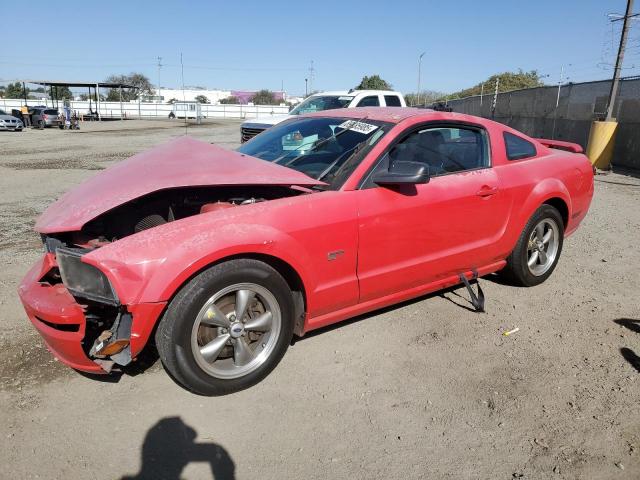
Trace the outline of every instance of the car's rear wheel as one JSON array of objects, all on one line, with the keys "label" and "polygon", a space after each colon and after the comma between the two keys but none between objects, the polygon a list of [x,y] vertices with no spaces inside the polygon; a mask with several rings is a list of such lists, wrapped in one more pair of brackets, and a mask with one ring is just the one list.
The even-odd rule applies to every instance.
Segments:
[{"label": "car's rear wheel", "polygon": [[558,262],[562,250],[564,233],[564,226],[562,218],[557,209],[550,205],[545,204],[539,207],[527,223],[519,238],[515,248],[507,260],[507,265],[503,272],[508,279],[519,286],[534,286],[544,282],[552,273]]},{"label": "car's rear wheel", "polygon": [[204,395],[223,395],[247,388],[261,381],[280,361],[292,339],[294,310],[291,292],[286,282],[277,271],[265,263],[251,259],[238,259],[216,265],[196,276],[173,299],[158,327],[156,335],[156,343],[161,360],[166,369],[177,382],[193,392]]}]

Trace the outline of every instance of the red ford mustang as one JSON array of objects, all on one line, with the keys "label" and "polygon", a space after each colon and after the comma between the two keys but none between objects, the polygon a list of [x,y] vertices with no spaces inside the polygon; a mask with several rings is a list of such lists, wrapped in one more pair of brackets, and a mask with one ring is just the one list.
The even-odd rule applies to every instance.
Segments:
[{"label": "red ford mustang", "polygon": [[264,132],[233,152],[185,137],[137,155],[94,176],[52,204],[35,224],[47,251],[21,282],[19,293],[28,316],[54,354],[67,365],[87,372],[106,373],[133,362],[153,336],[164,368],[183,386],[198,394],[221,395],[249,387],[264,378],[282,358],[293,336],[367,312],[498,271],[520,286],[533,286],[546,280],[557,265],[565,236],[574,232],[587,213],[593,193],[593,170],[578,144],[533,139],[491,120],[458,114],[405,108],[365,108],[322,112],[287,121]]}]

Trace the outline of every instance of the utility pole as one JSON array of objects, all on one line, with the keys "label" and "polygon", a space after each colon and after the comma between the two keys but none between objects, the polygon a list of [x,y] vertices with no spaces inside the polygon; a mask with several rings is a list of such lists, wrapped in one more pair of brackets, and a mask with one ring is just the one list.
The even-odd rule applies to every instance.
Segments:
[{"label": "utility pole", "polygon": [[483,102],[484,84],[484,82],[483,81],[481,84],[480,101],[480,105],[482,108]]},{"label": "utility pole", "polygon": [[426,52],[422,52],[419,56],[418,61],[418,71],[417,92],[417,103],[418,107],[420,105],[421,89],[421,61]]},{"label": "utility pole", "polygon": [[496,77],[496,81],[494,94],[492,103],[491,108],[491,118],[494,118],[496,106],[497,104],[497,99],[499,87],[499,77]]},{"label": "utility pole", "polygon": [[305,99],[308,95],[308,78],[305,78]]},{"label": "utility pole", "polygon": [[625,16],[611,21],[616,21],[623,20],[623,25],[617,57],[614,72],[607,108],[605,121],[612,121],[613,115],[613,109],[618,91],[620,74],[626,46],[629,26],[629,19],[637,15],[632,15],[633,0],[627,0],[627,4]]},{"label": "utility pole", "polygon": [[161,75],[161,67],[163,66],[161,62],[162,58],[163,57],[158,56],[157,58],[158,62],[157,64],[158,70],[158,85],[157,92],[158,100],[160,100],[161,94],[161,85],[160,81]]}]

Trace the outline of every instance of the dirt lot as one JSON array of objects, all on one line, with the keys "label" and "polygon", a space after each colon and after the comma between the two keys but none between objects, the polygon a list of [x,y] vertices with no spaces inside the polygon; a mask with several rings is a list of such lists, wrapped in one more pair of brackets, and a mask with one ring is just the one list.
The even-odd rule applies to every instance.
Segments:
[{"label": "dirt lot", "polygon": [[[180,479],[265,478],[269,479],[382,478],[577,479],[640,478],[640,272],[640,180],[615,174],[597,177],[595,202],[582,228],[566,241],[560,265],[546,284],[530,289],[513,288],[493,279],[484,280],[488,314],[477,314],[466,310],[463,290],[430,296],[319,332],[295,343],[276,370],[260,385],[232,396],[217,398],[196,397],[172,383],[157,361],[110,380],[84,377],[53,360],[26,319],[16,295],[17,282],[40,253],[40,242],[31,229],[36,216],[61,193],[106,166],[185,132],[177,121],[130,121],[85,125],[79,133],[50,130],[0,134],[0,420],[0,464],[5,478],[119,479],[125,478]],[[189,135],[233,147],[239,136],[238,122],[226,121],[189,128]],[[500,333],[519,326],[520,332],[504,338]]]}]

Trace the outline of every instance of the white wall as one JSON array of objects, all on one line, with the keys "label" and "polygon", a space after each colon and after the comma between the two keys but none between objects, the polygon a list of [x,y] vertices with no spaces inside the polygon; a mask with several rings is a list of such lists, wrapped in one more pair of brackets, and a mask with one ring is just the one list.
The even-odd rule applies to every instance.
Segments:
[{"label": "white wall", "polygon": [[[144,118],[167,118],[172,110],[172,105],[166,104],[129,102],[100,102],[100,116],[107,118],[129,118],[133,119]],[[222,105],[201,104],[202,115],[206,118],[237,118],[241,119],[280,114],[286,114],[289,110],[287,106],[231,105]],[[10,114],[12,109],[19,109],[24,103],[24,99],[0,99],[0,108]],[[89,114],[89,101],[70,101],[71,110],[76,111],[80,114]],[[55,106],[50,99],[45,101],[30,99],[28,105],[42,105]],[[97,106],[95,102],[91,102],[92,111],[97,111]],[[58,104],[59,111],[63,109],[63,104],[61,100]]]},{"label": "white wall", "polygon": [[[204,95],[212,103],[218,103],[221,99],[229,97],[231,95],[231,91],[219,90],[186,89],[185,88],[184,94],[182,89],[168,89],[160,88],[160,95],[164,97],[164,101],[167,102],[171,99],[174,98],[180,101],[195,101],[195,98],[200,95]],[[155,90],[153,94],[158,95],[157,90]]]}]

